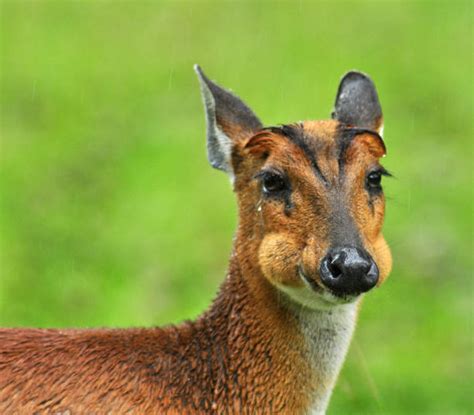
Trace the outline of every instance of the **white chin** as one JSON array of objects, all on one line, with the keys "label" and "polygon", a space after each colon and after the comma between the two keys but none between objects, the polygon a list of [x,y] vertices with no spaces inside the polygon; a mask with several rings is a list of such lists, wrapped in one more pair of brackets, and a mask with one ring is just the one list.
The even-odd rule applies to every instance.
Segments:
[{"label": "white chin", "polygon": [[300,275],[302,282],[303,280],[304,285],[297,287],[278,284],[277,288],[286,294],[295,302],[305,307],[316,310],[327,310],[335,307],[335,306],[347,304],[355,302],[361,295],[356,295],[341,297],[336,296],[322,287],[311,284],[308,281],[303,275]]}]

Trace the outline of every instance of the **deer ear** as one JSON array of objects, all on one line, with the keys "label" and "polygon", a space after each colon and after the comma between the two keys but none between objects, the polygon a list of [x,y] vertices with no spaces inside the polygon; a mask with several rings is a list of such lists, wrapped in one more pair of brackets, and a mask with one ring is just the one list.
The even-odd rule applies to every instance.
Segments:
[{"label": "deer ear", "polygon": [[227,172],[232,178],[234,174],[231,161],[232,151],[235,145],[252,135],[263,127],[261,122],[248,106],[236,96],[220,87],[206,77],[199,66],[195,64],[194,68],[197,74],[200,84],[202,96],[206,114],[207,128],[207,144],[208,160],[213,167]]},{"label": "deer ear", "polygon": [[368,129],[375,131],[381,135],[383,131],[383,120],[382,111],[375,86],[371,79],[366,75],[360,72],[354,71],[349,71],[342,79],[339,86],[336,98],[335,107],[331,117],[343,123],[356,127]]}]

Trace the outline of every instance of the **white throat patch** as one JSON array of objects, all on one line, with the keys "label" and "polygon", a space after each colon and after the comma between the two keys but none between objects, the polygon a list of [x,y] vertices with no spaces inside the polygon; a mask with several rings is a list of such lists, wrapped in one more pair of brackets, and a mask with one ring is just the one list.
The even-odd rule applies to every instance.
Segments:
[{"label": "white throat patch", "polygon": [[328,405],[331,394],[348,350],[355,326],[358,302],[334,306],[326,310],[311,310],[305,307],[301,307],[300,312],[297,314],[301,329],[308,347],[308,362],[313,368],[318,386],[312,398],[312,407],[307,409],[309,414],[324,414]]}]

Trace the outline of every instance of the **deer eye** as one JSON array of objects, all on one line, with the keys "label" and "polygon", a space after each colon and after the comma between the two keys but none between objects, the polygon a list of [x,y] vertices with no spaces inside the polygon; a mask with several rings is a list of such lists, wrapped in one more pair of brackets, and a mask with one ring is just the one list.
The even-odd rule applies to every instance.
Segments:
[{"label": "deer eye", "polygon": [[381,187],[382,172],[378,171],[374,171],[374,172],[369,173],[367,177],[367,185],[369,189],[379,190]]},{"label": "deer eye", "polygon": [[377,170],[373,170],[368,173],[366,177],[366,187],[368,191],[374,194],[380,193],[382,190],[381,182],[382,176],[386,176],[390,177],[392,176],[387,170],[380,166]]},{"label": "deer eye", "polygon": [[262,189],[264,193],[269,194],[274,194],[283,191],[287,189],[287,184],[284,178],[280,174],[273,172],[268,172],[263,175],[262,180]]}]

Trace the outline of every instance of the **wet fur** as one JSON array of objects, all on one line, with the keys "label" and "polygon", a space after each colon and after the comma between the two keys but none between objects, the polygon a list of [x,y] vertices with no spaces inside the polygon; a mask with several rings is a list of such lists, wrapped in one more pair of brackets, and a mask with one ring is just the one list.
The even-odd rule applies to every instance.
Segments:
[{"label": "wet fur", "polygon": [[[380,271],[379,285],[390,272],[391,256],[381,232],[385,206],[383,195],[371,197],[364,187],[365,174],[385,152],[375,134],[362,132],[343,144],[344,131],[353,127],[335,120],[295,124],[287,128],[244,130],[228,121],[219,126],[221,132],[240,131],[232,145],[231,164],[239,212],[239,224],[227,276],[209,310],[195,321],[163,328],[112,330],[68,330],[0,329],[0,413],[168,413],[248,413],[291,414],[324,413],[352,336],[358,308],[358,298],[338,298],[323,288],[318,275],[319,263],[331,245],[348,242],[362,244],[376,261]],[[284,171],[291,183],[291,205],[282,200],[263,197],[258,172],[269,166]]]},{"label": "wet fur", "polygon": [[[346,324],[334,325],[331,321],[332,312],[315,313],[290,303],[269,286],[261,285],[258,295],[250,293],[248,285],[236,267],[231,269],[231,273],[221,288],[221,293],[210,310],[196,321],[169,328],[110,330],[0,330],[0,409],[2,413],[33,413],[37,411],[48,413],[89,413],[99,411],[117,413],[177,413],[305,413],[315,405],[321,410],[321,398],[325,407],[345,353],[352,330]],[[265,301],[268,307],[256,313],[261,301]],[[346,339],[341,351],[337,350],[340,338]]]}]

